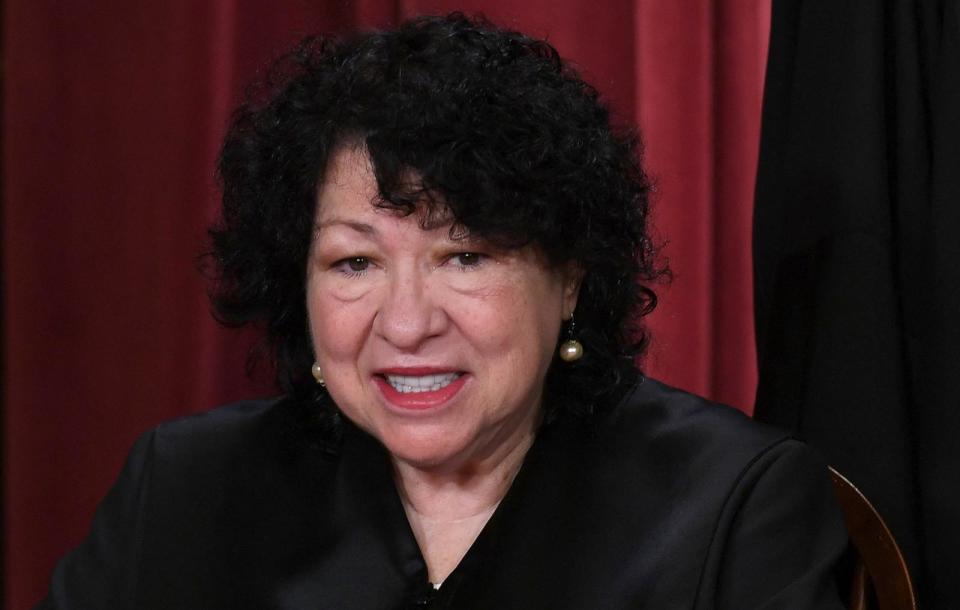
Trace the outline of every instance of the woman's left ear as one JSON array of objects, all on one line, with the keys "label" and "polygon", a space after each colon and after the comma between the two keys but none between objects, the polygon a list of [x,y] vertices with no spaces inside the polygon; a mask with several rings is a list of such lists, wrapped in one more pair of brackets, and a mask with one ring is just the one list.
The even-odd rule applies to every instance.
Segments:
[{"label": "woman's left ear", "polygon": [[583,268],[578,264],[574,262],[570,262],[565,267],[563,273],[563,278],[564,284],[563,291],[563,317],[566,321],[572,315],[576,307],[580,289],[585,272]]}]

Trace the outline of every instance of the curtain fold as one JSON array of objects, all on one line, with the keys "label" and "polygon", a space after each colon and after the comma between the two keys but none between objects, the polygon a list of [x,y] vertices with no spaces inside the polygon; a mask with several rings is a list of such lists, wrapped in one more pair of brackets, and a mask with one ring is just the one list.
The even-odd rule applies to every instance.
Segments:
[{"label": "curtain fold", "polygon": [[823,3],[783,0],[774,4],[755,215],[754,249],[759,375],[756,416],[796,430],[872,498],[904,549],[925,608],[951,608],[952,584],[960,580],[960,564],[954,559],[960,536],[956,518],[960,513],[960,447],[954,438],[960,427],[960,238],[960,3],[956,0]]},{"label": "curtain fold", "polygon": [[55,560],[84,536],[96,503],[109,487],[136,435],[163,420],[273,390],[266,376],[244,377],[245,356],[258,337],[219,329],[209,316],[198,258],[218,204],[213,165],[229,113],[249,81],[262,76],[266,63],[306,34],[386,26],[420,13],[482,12],[497,23],[547,38],[596,85],[622,122],[642,125],[649,168],[658,181],[655,217],[676,277],[651,322],[655,340],[645,368],[664,380],[749,410],[755,385],[748,244],[768,8],[763,0],[596,1],[414,0],[249,3],[230,0],[156,2],[8,0],[4,4],[3,218],[4,500],[6,608],[28,608],[40,598]]}]

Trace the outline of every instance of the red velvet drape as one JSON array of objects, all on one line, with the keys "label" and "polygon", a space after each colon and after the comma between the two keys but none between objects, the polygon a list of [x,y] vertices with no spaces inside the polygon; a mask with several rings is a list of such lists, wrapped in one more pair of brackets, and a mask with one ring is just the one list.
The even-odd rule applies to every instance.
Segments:
[{"label": "red velvet drape", "polygon": [[748,409],[755,388],[749,232],[769,6],[762,0],[608,0],[463,1],[389,0],[247,3],[230,0],[151,2],[6,0],[4,20],[3,210],[5,598],[9,609],[29,608],[41,596],[55,560],[83,536],[97,501],[106,492],[136,434],[162,420],[245,396],[270,392],[267,383],[245,380],[243,362],[251,338],[219,330],[209,317],[197,264],[206,225],[216,215],[217,199],[212,167],[225,122],[243,87],[269,59],[307,33],[386,25],[423,12],[482,11],[497,22],[549,39],[595,83],[624,121],[640,122],[647,142],[647,165],[658,181],[655,216],[675,277],[652,321],[655,335],[646,370],[672,383]]}]

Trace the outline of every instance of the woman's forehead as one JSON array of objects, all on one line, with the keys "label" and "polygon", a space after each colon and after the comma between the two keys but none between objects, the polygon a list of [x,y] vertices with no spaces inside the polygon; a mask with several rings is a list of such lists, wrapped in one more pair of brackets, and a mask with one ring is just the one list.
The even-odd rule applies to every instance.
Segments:
[{"label": "woman's forehead", "polygon": [[329,158],[317,194],[321,214],[334,205],[344,204],[363,199],[369,202],[374,200],[378,192],[373,166],[365,147],[359,145],[345,144],[337,147]]},{"label": "woman's forehead", "polygon": [[[373,166],[365,147],[361,144],[339,146],[329,160],[325,174],[317,192],[316,225],[318,229],[335,224],[355,224],[357,229],[367,232],[381,222],[408,218],[425,231],[444,229],[455,238],[466,238],[469,232],[464,227],[454,227],[455,219],[451,209],[434,194],[424,195],[423,202],[412,207],[396,205],[384,200],[379,190]],[[411,172],[410,178],[411,184],[420,179]]]}]

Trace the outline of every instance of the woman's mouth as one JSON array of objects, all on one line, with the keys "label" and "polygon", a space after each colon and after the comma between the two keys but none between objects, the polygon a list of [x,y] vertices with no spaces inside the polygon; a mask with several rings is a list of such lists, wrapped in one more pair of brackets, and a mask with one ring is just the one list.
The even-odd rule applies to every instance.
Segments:
[{"label": "woman's mouth", "polygon": [[405,410],[423,410],[439,408],[451,400],[462,388],[468,376],[459,371],[429,372],[420,370],[402,371],[391,370],[380,372],[374,376],[375,383],[389,405]]},{"label": "woman's mouth", "polygon": [[451,373],[418,376],[398,375],[384,375],[388,383],[397,391],[401,393],[418,393],[439,390],[449,385],[462,374],[453,372]]}]

